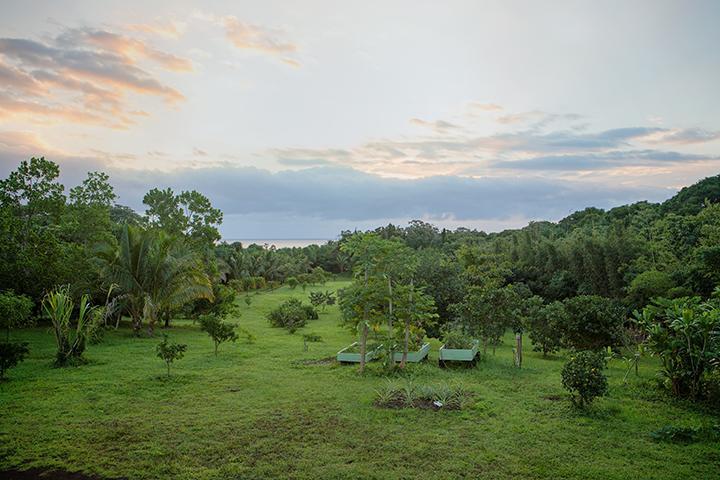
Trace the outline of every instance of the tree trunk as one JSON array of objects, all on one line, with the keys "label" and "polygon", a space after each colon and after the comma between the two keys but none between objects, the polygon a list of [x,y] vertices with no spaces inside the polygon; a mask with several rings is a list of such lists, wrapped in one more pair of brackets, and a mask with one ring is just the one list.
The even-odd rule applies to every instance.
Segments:
[{"label": "tree trunk", "polygon": [[170,323],[171,317],[169,309],[168,311],[163,311],[164,324],[164,328],[170,328]]},{"label": "tree trunk", "polygon": [[404,343],[403,348],[403,353],[400,365],[400,368],[405,368],[407,362],[407,358],[409,349],[410,325],[410,319],[414,312],[413,296],[412,296],[414,284],[412,278],[410,283],[409,302],[409,311],[407,316],[405,320]]},{"label": "tree trunk", "polygon": [[392,285],[392,281],[390,276],[388,276],[388,289],[389,299],[388,297],[389,307],[388,324],[389,330],[388,334],[389,338],[389,364],[392,365],[394,364],[394,351],[395,347],[394,340],[395,342],[393,327],[393,306]]},{"label": "tree trunk", "polygon": [[[360,374],[364,373],[365,367],[365,360],[366,348],[368,332],[368,323],[369,307],[366,300],[364,307],[362,325],[362,329],[360,347]],[[368,278],[369,274],[366,267],[365,274],[365,280],[364,284],[367,293]]]}]

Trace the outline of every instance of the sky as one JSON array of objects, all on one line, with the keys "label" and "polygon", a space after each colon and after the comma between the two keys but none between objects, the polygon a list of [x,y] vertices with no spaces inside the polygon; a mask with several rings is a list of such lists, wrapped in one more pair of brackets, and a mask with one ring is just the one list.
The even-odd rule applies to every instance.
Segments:
[{"label": "sky", "polygon": [[492,231],[519,227],[533,220],[556,220],[587,206],[606,208],[641,200],[660,201],[700,179],[720,172],[720,1],[363,1],[120,1],[0,0],[0,176],[4,177],[24,159],[40,155],[59,163],[66,188],[80,183],[88,171],[107,171],[121,202],[143,213],[142,196],[152,187],[202,191],[226,215],[221,230],[224,238],[334,238],[343,229],[365,229],[419,218],[450,229],[461,226]]}]

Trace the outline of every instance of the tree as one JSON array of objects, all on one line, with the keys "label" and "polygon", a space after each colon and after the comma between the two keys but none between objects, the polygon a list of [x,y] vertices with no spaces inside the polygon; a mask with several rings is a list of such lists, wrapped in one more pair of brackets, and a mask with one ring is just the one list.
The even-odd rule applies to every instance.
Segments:
[{"label": "tree", "polygon": [[117,245],[106,245],[97,252],[108,279],[117,284],[122,293],[126,298],[126,307],[132,319],[134,333],[138,334],[144,320],[147,324],[149,334],[153,333],[154,326],[159,316],[199,298],[213,299],[212,288],[200,256],[180,239],[162,232],[145,230],[141,228],[124,225],[120,230]]},{"label": "tree", "polygon": [[5,292],[0,292],[0,327],[6,330],[6,341],[10,341],[10,334],[11,328],[16,328],[26,325],[29,321],[33,306],[32,300],[28,297],[24,295],[17,295],[10,291]]},{"label": "tree", "polygon": [[412,281],[409,285],[400,285],[396,287],[397,302],[396,305],[396,313],[397,317],[403,320],[403,347],[400,368],[405,368],[409,351],[411,332],[413,328],[418,332],[425,332],[426,328],[434,324],[438,317],[433,298],[425,293],[424,289],[416,287]]},{"label": "tree", "polygon": [[628,300],[636,307],[641,308],[648,304],[652,298],[666,296],[669,290],[675,286],[671,277],[666,273],[653,270],[642,272],[633,279],[628,288]]},{"label": "tree", "polygon": [[624,310],[616,301],[596,295],[582,295],[565,300],[564,303],[567,315],[562,319],[566,322],[562,325],[564,339],[567,344],[577,350],[599,350],[609,346],[617,345],[620,341],[622,336],[622,327],[625,319]]},{"label": "tree", "polygon": [[235,325],[225,323],[220,316],[212,314],[200,316],[200,322],[201,330],[205,331],[212,339],[214,343],[214,352],[216,357],[218,353],[218,348],[221,343],[228,341],[236,342],[239,337],[235,330]]},{"label": "tree", "polygon": [[563,326],[567,324],[567,315],[564,304],[558,301],[543,306],[527,319],[527,326],[534,350],[542,352],[544,357],[559,350],[562,346],[563,332]]},{"label": "tree", "polygon": [[217,227],[222,223],[223,217],[222,213],[219,209],[213,208],[209,199],[197,191],[183,191],[177,195],[169,188],[162,190],[155,188],[147,193],[143,199],[143,203],[147,205],[146,218],[149,225],[164,230],[172,235],[183,235],[192,240],[211,245],[221,238]]},{"label": "tree", "polygon": [[170,378],[170,369],[171,365],[174,361],[182,359],[187,349],[187,344],[180,344],[170,341],[168,334],[163,334],[163,340],[157,345],[156,349],[157,357],[161,359],[166,363],[167,369],[167,377]]}]

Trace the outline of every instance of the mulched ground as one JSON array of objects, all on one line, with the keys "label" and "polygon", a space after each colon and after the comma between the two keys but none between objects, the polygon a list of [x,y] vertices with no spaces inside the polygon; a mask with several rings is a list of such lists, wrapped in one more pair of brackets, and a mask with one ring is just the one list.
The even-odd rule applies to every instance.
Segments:
[{"label": "mulched ground", "polygon": [[[110,480],[101,477],[79,473],[74,473],[62,471],[49,471],[38,469],[29,469],[27,470],[14,470],[0,471],[0,480]],[[113,479],[116,480],[124,480],[122,479]]]}]

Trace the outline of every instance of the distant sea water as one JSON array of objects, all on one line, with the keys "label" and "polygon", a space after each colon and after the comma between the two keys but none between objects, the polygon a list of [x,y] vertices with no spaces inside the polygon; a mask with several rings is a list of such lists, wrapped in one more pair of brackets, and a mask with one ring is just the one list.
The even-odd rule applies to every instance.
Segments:
[{"label": "distant sea water", "polygon": [[244,247],[254,244],[271,246],[273,245],[277,248],[304,247],[315,244],[318,245],[323,245],[331,239],[229,239],[223,239],[226,243],[241,242]]}]

